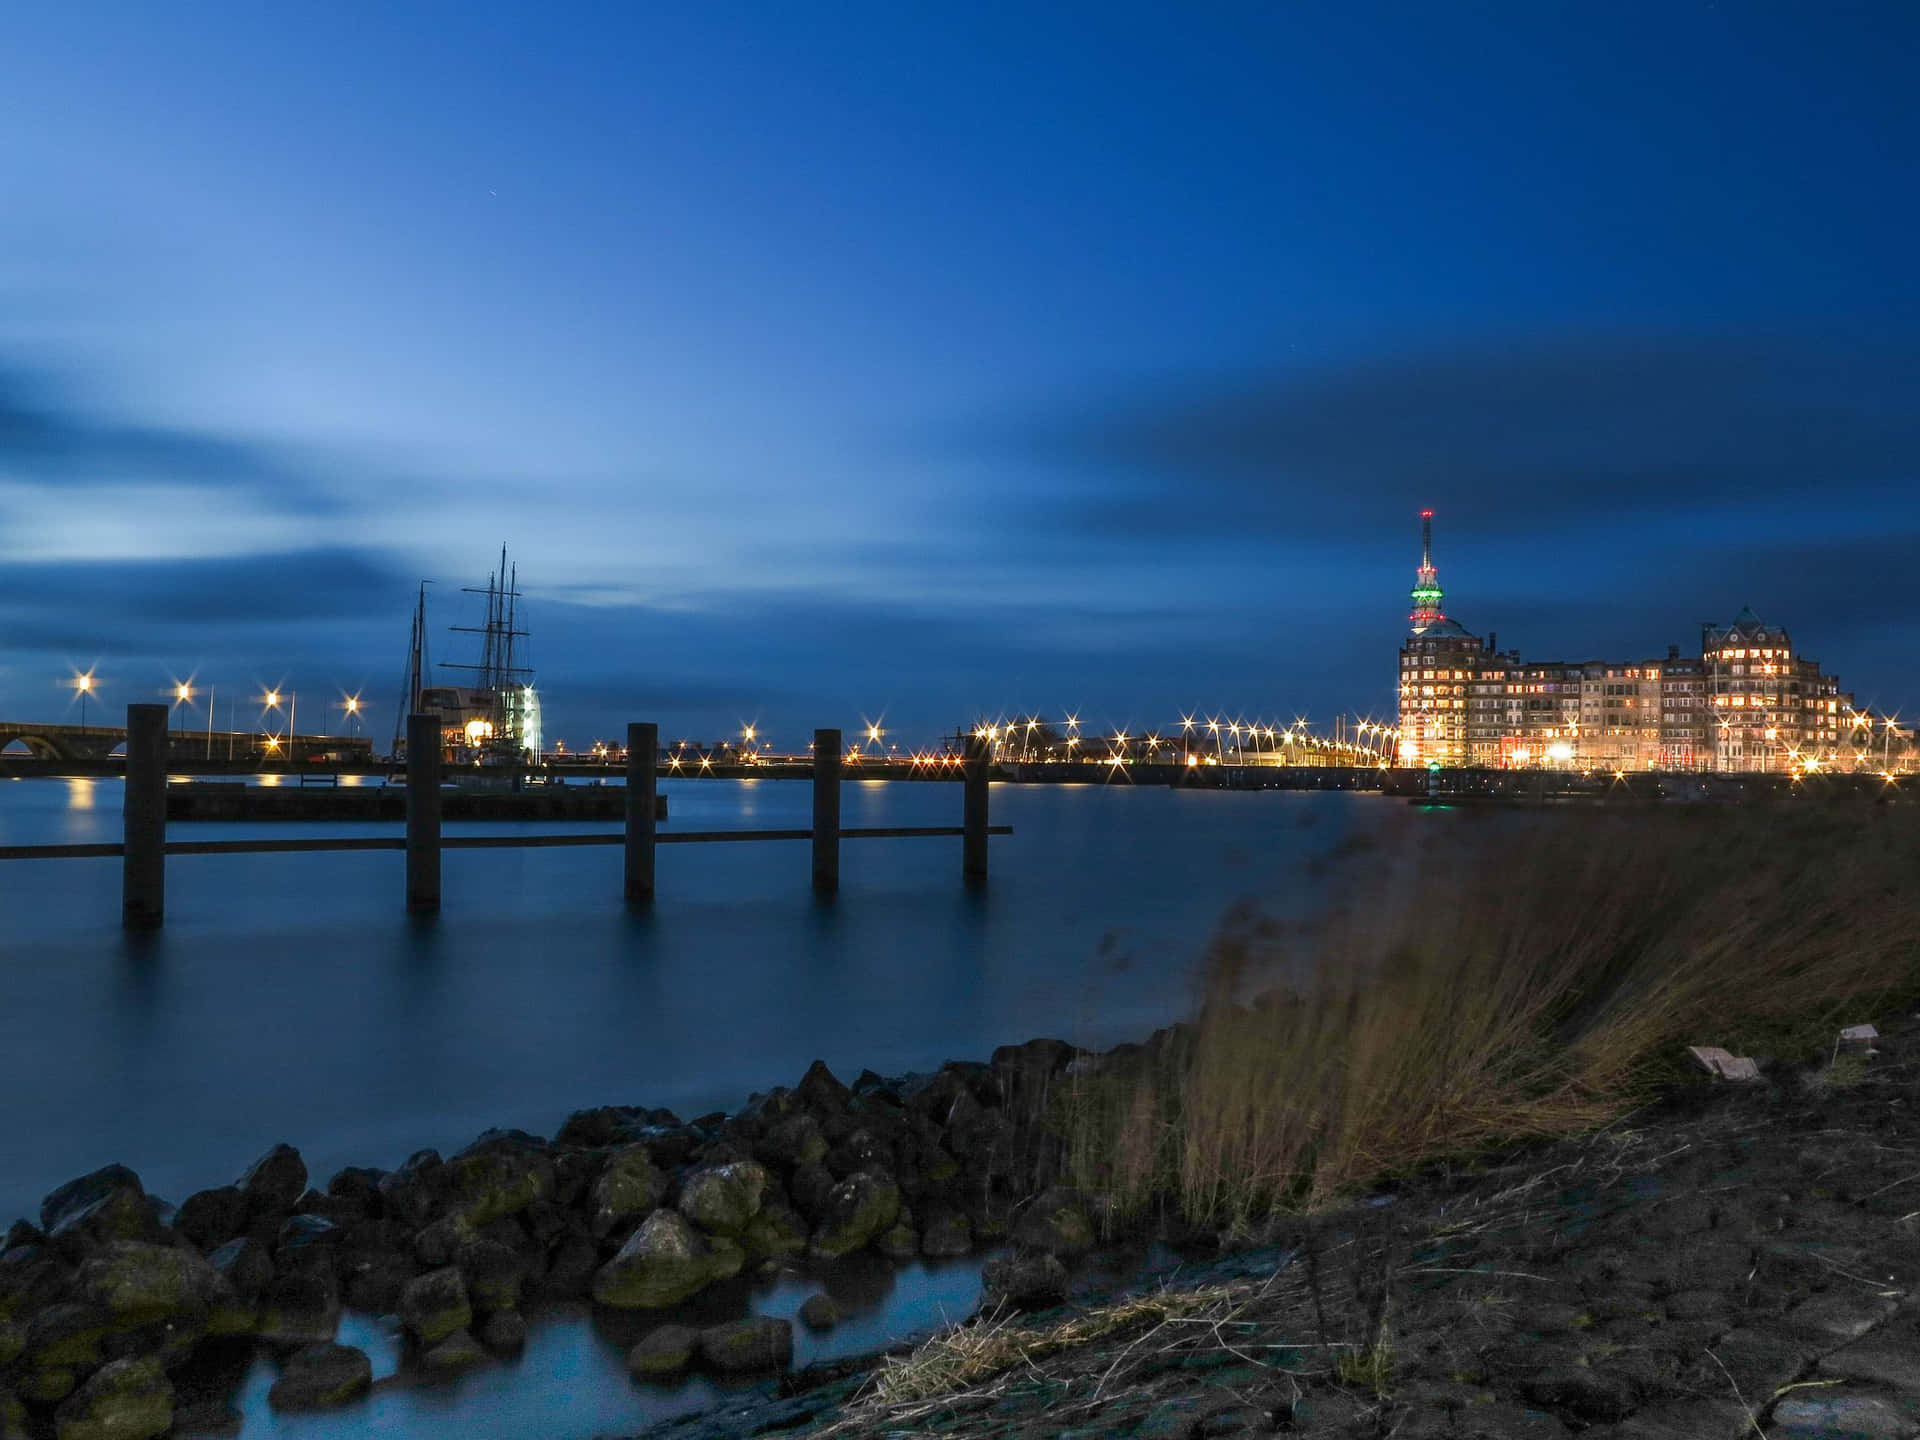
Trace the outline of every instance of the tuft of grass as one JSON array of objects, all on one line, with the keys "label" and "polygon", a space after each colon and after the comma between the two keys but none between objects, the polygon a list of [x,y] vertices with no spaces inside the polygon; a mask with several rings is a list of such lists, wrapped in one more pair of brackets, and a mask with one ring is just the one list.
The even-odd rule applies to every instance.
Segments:
[{"label": "tuft of grass", "polygon": [[1337,901],[1318,925],[1288,929],[1249,911],[1233,917],[1213,943],[1197,1015],[1128,1066],[1075,1079],[1058,1110],[1070,1174],[1118,1224],[1176,1212],[1190,1223],[1255,1233],[1278,1213],[1318,1209],[1382,1178],[1507,1141],[1584,1132],[1613,1122],[1679,1078],[1689,1042],[1784,1058],[1808,1057],[1830,1043],[1834,1028],[1920,995],[1920,889],[1909,880],[1920,851],[1920,813],[1881,809],[1410,816],[1397,844],[1352,848],[1328,882]]}]

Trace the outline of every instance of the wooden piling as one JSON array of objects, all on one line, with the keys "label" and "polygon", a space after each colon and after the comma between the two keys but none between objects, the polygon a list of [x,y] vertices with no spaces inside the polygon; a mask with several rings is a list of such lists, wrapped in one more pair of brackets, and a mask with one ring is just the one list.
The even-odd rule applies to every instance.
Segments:
[{"label": "wooden piling", "polygon": [[812,883],[815,893],[830,894],[837,893],[839,877],[841,745],[842,732],[836,729],[817,729],[814,733],[813,778]]},{"label": "wooden piling", "polygon": [[415,913],[438,912],[441,896],[441,724],[439,715],[412,713],[407,720],[407,909]]},{"label": "wooden piling", "polygon": [[648,904],[654,899],[655,870],[658,725],[637,722],[628,724],[625,825],[625,899],[631,904]]},{"label": "wooden piling", "polygon": [[969,740],[963,766],[963,881],[970,886],[985,885],[988,874],[989,797],[990,741],[976,737]]},{"label": "wooden piling", "polygon": [[167,729],[170,708],[163,704],[132,704],[127,707],[126,771],[123,816],[123,927],[136,930],[159,928],[164,917]]}]

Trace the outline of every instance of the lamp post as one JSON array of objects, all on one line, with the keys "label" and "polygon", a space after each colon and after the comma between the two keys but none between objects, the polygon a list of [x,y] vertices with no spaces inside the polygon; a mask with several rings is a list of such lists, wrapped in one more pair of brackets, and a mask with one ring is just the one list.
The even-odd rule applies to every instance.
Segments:
[{"label": "lamp post", "polygon": [[262,732],[263,748],[278,750],[277,739],[270,739],[265,730],[265,710],[278,710],[281,699],[280,692],[276,689],[268,689],[262,696],[263,711],[262,720]]},{"label": "lamp post", "polygon": [[192,697],[192,691],[189,682],[177,682],[174,688],[173,701],[169,717],[171,721],[173,711],[177,711],[180,706],[190,704]]},{"label": "lamp post", "polygon": [[79,695],[81,710],[80,728],[84,734],[87,728],[86,715],[87,700],[94,686],[94,676],[89,672],[78,675],[74,682]]}]

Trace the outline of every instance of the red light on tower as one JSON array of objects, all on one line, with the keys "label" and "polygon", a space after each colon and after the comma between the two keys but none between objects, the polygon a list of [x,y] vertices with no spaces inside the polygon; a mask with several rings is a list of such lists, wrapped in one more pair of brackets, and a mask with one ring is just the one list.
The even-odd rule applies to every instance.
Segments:
[{"label": "red light on tower", "polygon": [[1426,519],[1432,519],[1435,513],[1430,509],[1421,511],[1421,518]]}]

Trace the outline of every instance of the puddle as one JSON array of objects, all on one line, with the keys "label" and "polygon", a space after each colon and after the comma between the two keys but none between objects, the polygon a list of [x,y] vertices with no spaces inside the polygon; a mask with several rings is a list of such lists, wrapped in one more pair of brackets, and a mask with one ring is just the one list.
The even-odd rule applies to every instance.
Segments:
[{"label": "puddle", "polygon": [[[697,1375],[671,1382],[636,1382],[626,1371],[624,1356],[635,1340],[663,1323],[712,1324],[753,1314],[794,1320],[794,1366],[872,1352],[928,1333],[972,1312],[987,1253],[949,1262],[916,1262],[900,1266],[867,1252],[826,1267],[721,1283],[680,1307],[656,1312],[612,1312],[581,1305],[528,1310],[529,1340],[521,1355],[448,1378],[430,1380],[402,1373],[402,1338],[393,1317],[343,1316],[336,1339],[364,1350],[372,1360],[375,1386],[370,1398],[334,1412],[280,1415],[267,1406],[267,1393],[278,1372],[274,1360],[241,1347],[192,1362],[191,1391],[225,1397],[244,1416],[243,1436],[281,1440],[334,1440],[347,1435],[515,1440],[535,1434],[546,1440],[588,1440],[595,1436],[631,1434],[653,1423],[715,1407],[730,1394],[766,1387],[767,1377],[728,1382]],[[801,1303],[820,1290],[832,1296],[846,1317],[833,1330],[817,1335],[796,1320]]]}]

